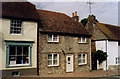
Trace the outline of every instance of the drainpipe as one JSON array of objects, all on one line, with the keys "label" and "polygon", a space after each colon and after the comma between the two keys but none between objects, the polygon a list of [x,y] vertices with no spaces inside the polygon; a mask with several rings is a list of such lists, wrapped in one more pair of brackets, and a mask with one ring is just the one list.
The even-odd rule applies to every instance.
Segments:
[{"label": "drainpipe", "polygon": [[37,75],[39,75],[39,23],[37,23]]},{"label": "drainpipe", "polygon": [[[107,51],[107,38],[106,40],[106,53]],[[107,65],[108,67],[107,62],[107,58],[106,61],[106,72],[107,70]]]},{"label": "drainpipe", "polygon": [[89,39],[90,45],[90,72],[92,69],[92,59],[91,56],[92,58],[91,54],[92,56],[91,51],[91,39]]}]

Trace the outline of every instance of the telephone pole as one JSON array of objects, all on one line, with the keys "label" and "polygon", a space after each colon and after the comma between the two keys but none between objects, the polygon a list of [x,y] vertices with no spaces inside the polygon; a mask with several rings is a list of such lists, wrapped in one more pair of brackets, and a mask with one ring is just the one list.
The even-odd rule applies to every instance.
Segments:
[{"label": "telephone pole", "polygon": [[93,4],[95,3],[93,3],[89,0],[89,2],[87,2],[89,5],[89,12],[91,16],[91,5]]}]

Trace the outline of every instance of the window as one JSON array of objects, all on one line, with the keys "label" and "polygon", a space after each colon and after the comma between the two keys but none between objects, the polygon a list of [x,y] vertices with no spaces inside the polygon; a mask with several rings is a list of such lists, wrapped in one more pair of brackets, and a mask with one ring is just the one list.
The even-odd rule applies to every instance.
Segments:
[{"label": "window", "polygon": [[58,66],[59,64],[59,54],[48,54],[47,60],[48,62],[48,66]]},{"label": "window", "polygon": [[29,64],[29,46],[14,46],[10,45],[9,48],[9,66],[20,65],[25,64]]},{"label": "window", "polygon": [[6,67],[10,67],[25,66],[31,66],[31,55],[32,47],[32,43],[26,43],[12,42],[6,42]]},{"label": "window", "polygon": [[78,64],[80,65],[87,64],[87,54],[80,54],[78,57]]},{"label": "window", "polygon": [[59,42],[59,36],[55,34],[48,34],[48,42]]},{"label": "window", "polygon": [[116,60],[116,64],[120,64],[120,57],[117,57]]},{"label": "window", "polygon": [[22,34],[22,21],[20,20],[11,20],[11,21],[10,34]]},{"label": "window", "polygon": [[86,43],[86,37],[78,37],[78,43]]}]

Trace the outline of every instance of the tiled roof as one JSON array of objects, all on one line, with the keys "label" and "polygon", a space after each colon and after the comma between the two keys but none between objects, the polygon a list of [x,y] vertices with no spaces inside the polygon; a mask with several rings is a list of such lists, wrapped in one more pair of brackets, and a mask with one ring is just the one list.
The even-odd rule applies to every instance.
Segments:
[{"label": "tiled roof", "polygon": [[74,34],[86,35],[90,35],[88,31],[85,29],[81,23],[76,21],[72,18],[66,15],[66,14],[55,12],[43,10],[37,10],[39,14],[40,18],[40,22],[39,25],[41,29],[40,31],[51,32],[65,33]]},{"label": "tiled roof", "polygon": [[96,23],[98,27],[101,31],[107,38],[107,39],[114,40],[120,40],[120,27],[118,26],[111,25],[107,24],[100,23]]},{"label": "tiled roof", "polygon": [[28,20],[38,20],[39,18],[39,16],[36,10],[35,5],[32,4],[28,2],[2,2],[2,17],[5,18],[11,18],[9,19],[14,18],[16,18]]}]

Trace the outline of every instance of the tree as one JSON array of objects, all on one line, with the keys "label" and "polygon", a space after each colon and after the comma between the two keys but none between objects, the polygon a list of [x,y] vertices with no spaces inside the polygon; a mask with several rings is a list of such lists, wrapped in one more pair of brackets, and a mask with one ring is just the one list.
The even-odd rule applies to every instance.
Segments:
[{"label": "tree", "polygon": [[99,61],[99,64],[103,62],[103,61],[107,59],[107,52],[103,52],[102,50],[96,50],[98,51],[94,52],[94,59]]},{"label": "tree", "polygon": [[88,18],[85,18],[81,20],[81,22],[85,27],[88,21]]}]

